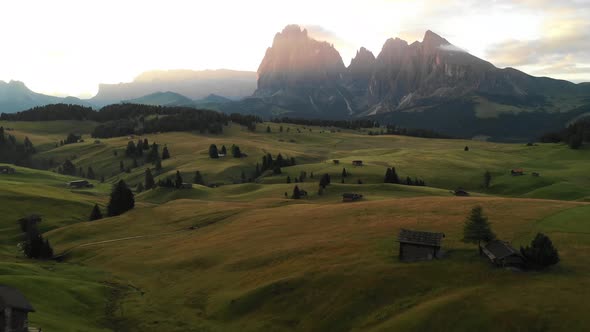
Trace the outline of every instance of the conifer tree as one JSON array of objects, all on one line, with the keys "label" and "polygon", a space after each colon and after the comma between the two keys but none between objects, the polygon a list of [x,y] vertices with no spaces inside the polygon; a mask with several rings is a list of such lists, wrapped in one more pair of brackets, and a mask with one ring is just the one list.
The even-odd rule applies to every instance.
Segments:
[{"label": "conifer tree", "polygon": [[287,184],[291,183],[291,177],[289,176],[287,176],[287,180],[286,178]]},{"label": "conifer tree", "polygon": [[160,159],[165,160],[170,158],[170,154],[168,149],[167,146],[164,146],[162,154],[162,158]]},{"label": "conifer tree", "polygon": [[179,171],[177,170],[175,178],[175,182],[174,183],[176,188],[178,189],[182,187],[183,180],[181,175]]},{"label": "conifer tree", "polygon": [[342,178],[348,177],[347,176],[347,172],[345,168],[343,168],[342,173]]},{"label": "conifer tree", "polygon": [[144,184],[145,189],[151,189],[155,188],[155,182],[152,174],[150,168],[147,168],[145,172],[145,186]]},{"label": "conifer tree", "polygon": [[221,154],[226,155],[227,155],[227,150],[225,146],[226,145],[222,145],[221,151],[220,149]]},{"label": "conifer tree", "polygon": [[211,144],[209,148],[209,156],[210,158],[215,159],[219,158],[218,152],[217,148],[215,144]]},{"label": "conifer tree", "polygon": [[162,171],[162,164],[160,158],[158,158],[155,163],[155,169],[158,173],[161,169]]},{"label": "conifer tree", "polygon": [[486,189],[490,187],[492,177],[490,172],[488,171],[487,170],[484,174],[484,188],[486,188]]},{"label": "conifer tree", "polygon": [[271,133],[271,129],[270,126],[267,126],[266,131],[267,133]]},{"label": "conifer tree", "polygon": [[205,185],[203,178],[200,172],[197,170],[195,173],[193,181],[194,184]]},{"label": "conifer tree", "polygon": [[300,199],[301,197],[301,193],[297,185],[296,185],[293,190],[292,198],[295,199]]},{"label": "conifer tree", "polygon": [[470,243],[477,243],[481,254],[481,241],[488,242],[495,239],[495,234],[492,232],[490,223],[488,222],[488,218],[483,214],[483,210],[481,206],[475,206],[471,211],[470,215],[465,222],[464,229],[463,242]]},{"label": "conifer tree", "polygon": [[113,188],[112,192],[110,196],[110,200],[107,209],[109,216],[116,216],[124,213],[134,208],[135,203],[134,196],[132,192],[128,187],[124,181],[125,180],[120,180]]},{"label": "conifer tree", "polygon": [[537,268],[545,268],[549,266],[557,264],[559,261],[559,255],[557,249],[554,247],[552,242],[549,237],[542,233],[538,233],[532,241],[530,246],[524,247],[526,248],[521,247],[520,251],[525,258],[527,263],[530,267]]},{"label": "conifer tree", "polygon": [[144,187],[142,182],[139,182],[136,188],[136,192],[139,193],[143,192],[144,191]]},{"label": "conifer tree", "polygon": [[102,212],[97,204],[95,204],[91,212],[89,220],[92,221],[98,220],[103,218]]},{"label": "conifer tree", "polygon": [[94,172],[91,166],[88,166],[87,173],[87,178],[92,180],[96,179],[94,178],[96,177]]}]

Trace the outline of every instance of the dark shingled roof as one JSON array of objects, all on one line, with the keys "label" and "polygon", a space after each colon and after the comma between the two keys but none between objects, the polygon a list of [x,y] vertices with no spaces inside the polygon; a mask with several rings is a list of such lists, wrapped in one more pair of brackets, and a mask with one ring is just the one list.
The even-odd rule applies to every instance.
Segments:
[{"label": "dark shingled roof", "polygon": [[34,309],[21,292],[13,288],[8,286],[0,285],[0,310],[4,310],[7,307],[29,312],[34,312]]},{"label": "dark shingled roof", "polygon": [[501,259],[509,256],[514,254],[519,255],[519,252],[515,249],[508,243],[503,241],[497,240],[493,240],[488,243],[483,247],[483,251],[491,260],[496,259]]},{"label": "dark shingled roof", "polygon": [[422,245],[441,247],[441,240],[445,237],[444,233],[427,232],[421,231],[416,231],[404,229],[401,229],[397,240],[401,243],[406,243]]}]

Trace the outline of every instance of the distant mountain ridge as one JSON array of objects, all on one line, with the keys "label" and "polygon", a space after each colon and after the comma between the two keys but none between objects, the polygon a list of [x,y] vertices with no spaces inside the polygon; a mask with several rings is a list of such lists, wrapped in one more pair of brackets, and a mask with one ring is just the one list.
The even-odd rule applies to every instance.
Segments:
[{"label": "distant mountain ridge", "polygon": [[145,72],[137,76],[132,82],[115,84],[100,84],[98,94],[89,100],[93,104],[99,106],[140,98],[150,94],[166,91],[170,91],[192,99],[201,99],[213,94],[224,96],[231,99],[238,99],[252,95],[256,88],[256,72],[227,70],[222,69],[220,70],[206,70],[202,71],[186,70],[153,71]]},{"label": "distant mountain ridge", "polygon": [[12,80],[8,82],[0,81],[0,113],[11,113],[42,105],[58,103],[78,104],[79,105],[88,106],[88,104],[82,100],[75,97],[67,97],[63,98],[37,93],[30,90],[23,82]]},{"label": "distant mountain ridge", "polygon": [[320,116],[334,118],[375,114],[414,108],[467,96],[519,101],[523,103],[548,96],[570,95],[575,97],[590,92],[587,85],[531,76],[512,68],[501,69],[486,61],[478,58],[455,46],[445,39],[431,31],[426,32],[422,41],[409,44],[400,38],[391,38],[386,41],[377,57],[362,47],[346,68],[337,50],[329,43],[317,41],[308,36],[307,31],[295,25],[290,25],[276,35],[258,70],[258,87],[254,96],[265,99],[267,103],[307,116]]}]

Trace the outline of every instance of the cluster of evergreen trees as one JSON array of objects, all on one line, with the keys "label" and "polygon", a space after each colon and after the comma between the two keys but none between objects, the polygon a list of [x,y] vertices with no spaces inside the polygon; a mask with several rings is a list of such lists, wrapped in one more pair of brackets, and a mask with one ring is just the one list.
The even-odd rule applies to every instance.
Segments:
[{"label": "cluster of evergreen trees", "polygon": [[448,135],[442,134],[432,130],[427,129],[411,128],[404,128],[391,124],[390,124],[385,127],[385,130],[381,129],[382,130],[369,131],[368,135],[396,135],[416,137],[427,138],[439,138],[450,139],[455,138]]},{"label": "cluster of evergreen trees", "polygon": [[273,174],[282,174],[281,167],[285,167],[292,166],[296,165],[296,161],[294,157],[289,158],[285,158],[279,153],[274,160],[272,154],[268,153],[262,157],[262,163],[256,163],[255,177],[259,177],[264,171],[271,170],[273,171]]},{"label": "cluster of evergreen trees", "polygon": [[[224,144],[219,150],[215,144],[211,144],[209,148],[209,157],[213,159],[216,159],[220,157],[220,155],[227,156],[227,150]],[[241,152],[241,151],[240,147],[234,144],[232,144],[231,149],[231,153],[232,157],[237,158],[241,158],[245,156],[245,154]]]},{"label": "cluster of evergreen trees", "polygon": [[566,128],[560,131],[556,132],[551,132],[543,135],[540,140],[545,143],[556,143],[563,142],[569,145],[569,147],[573,149],[577,149],[581,147],[584,142],[590,142],[590,119],[586,119],[582,119],[570,125]]},{"label": "cluster of evergreen trees", "polygon": [[408,176],[404,179],[400,179],[400,178],[397,173],[395,167],[390,167],[392,168],[387,168],[386,173],[384,179],[384,183],[388,183],[408,185],[419,186],[426,186],[425,181],[421,179],[415,178],[413,180]]},{"label": "cluster of evergreen trees", "polygon": [[19,220],[24,236],[24,241],[22,244],[22,249],[25,256],[29,258],[38,259],[51,259],[53,256],[53,250],[49,242],[49,240],[44,238],[38,229],[37,224],[42,219],[38,218],[24,218]]},{"label": "cluster of evergreen trees", "polygon": [[[96,175],[92,166],[88,166],[86,171],[86,173],[82,167],[77,168],[69,159],[67,159],[59,166],[58,166],[56,171],[60,174],[68,175],[72,176],[76,176],[93,180],[98,178],[97,173]],[[105,182],[104,181],[101,176],[101,182]]]},{"label": "cluster of evergreen trees", "polygon": [[0,126],[0,162],[6,163],[10,163],[23,166],[29,166],[32,164],[31,157],[37,151],[28,137],[25,137],[22,143],[18,142],[15,136],[6,133],[6,130]]}]

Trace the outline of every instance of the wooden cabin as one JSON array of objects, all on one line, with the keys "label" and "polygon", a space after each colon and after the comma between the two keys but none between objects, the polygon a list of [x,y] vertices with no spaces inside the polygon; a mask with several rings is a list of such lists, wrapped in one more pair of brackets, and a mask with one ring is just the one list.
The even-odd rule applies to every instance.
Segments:
[{"label": "wooden cabin", "polygon": [[91,188],[94,186],[86,180],[76,180],[68,183],[68,187],[75,188]]},{"label": "wooden cabin", "polygon": [[341,162],[338,160],[333,160],[334,165],[335,164],[339,164]]},{"label": "wooden cabin", "polygon": [[352,163],[353,166],[363,166],[363,161],[361,160],[353,160]]},{"label": "wooden cabin", "polygon": [[27,300],[21,292],[9,286],[0,286],[0,331],[11,332],[26,332],[29,330],[28,323],[28,314],[35,311],[31,304]]},{"label": "wooden cabin", "polygon": [[15,169],[11,167],[7,166],[0,166],[0,174],[13,174],[15,173]]},{"label": "wooden cabin", "polygon": [[441,242],[445,235],[444,233],[419,231],[401,229],[398,237],[399,247],[399,260],[406,262],[410,262],[431,260],[441,257]]},{"label": "wooden cabin", "polygon": [[485,256],[495,265],[501,267],[522,267],[524,264],[524,259],[520,253],[507,242],[499,240],[494,240],[489,242],[481,248]]},{"label": "wooden cabin", "polygon": [[342,201],[345,202],[350,202],[357,201],[363,198],[363,196],[362,194],[352,193],[345,193],[341,196],[343,197]]},{"label": "wooden cabin", "polygon": [[519,176],[524,175],[524,170],[521,168],[515,168],[517,169],[512,169],[511,171],[511,175],[514,176]]},{"label": "wooden cabin", "polygon": [[453,194],[456,196],[469,196],[470,194],[466,191],[460,188],[459,188],[455,190],[454,189]]}]

